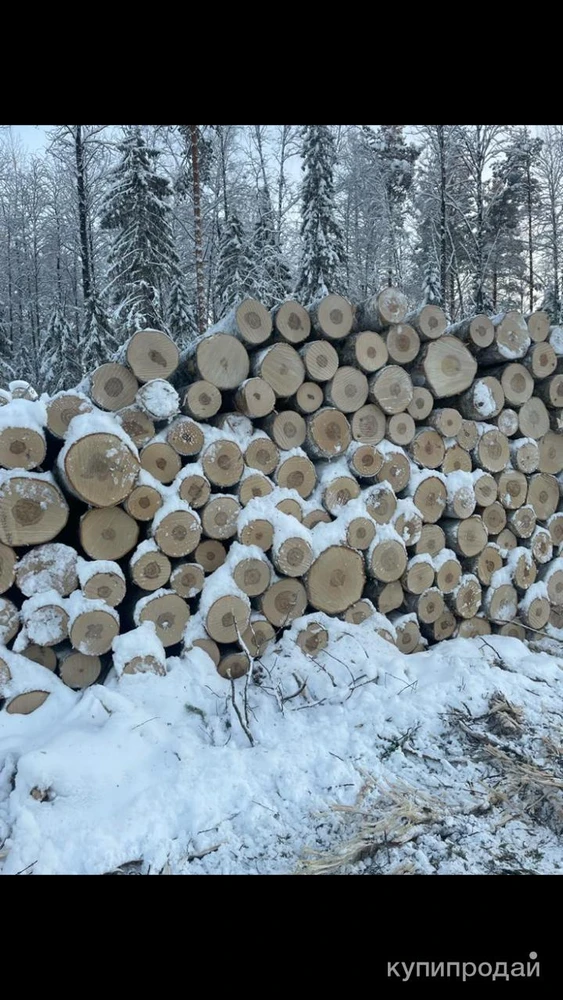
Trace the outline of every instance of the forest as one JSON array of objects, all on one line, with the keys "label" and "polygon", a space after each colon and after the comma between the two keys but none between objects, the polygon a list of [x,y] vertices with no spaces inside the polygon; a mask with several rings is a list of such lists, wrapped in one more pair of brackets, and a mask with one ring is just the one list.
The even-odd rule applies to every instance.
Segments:
[{"label": "forest", "polygon": [[413,303],[441,303],[452,322],[479,311],[496,314],[512,307],[528,312],[542,305],[555,325],[561,318],[561,241],[563,237],[563,126],[441,125],[58,125],[47,127],[44,149],[27,152],[14,127],[0,126],[0,380],[27,379],[40,390],[52,392],[75,385],[140,328],[164,329],[185,349],[245,295],[258,298],[269,308],[290,295],[308,306],[329,290],[360,301],[389,284],[401,287]]}]

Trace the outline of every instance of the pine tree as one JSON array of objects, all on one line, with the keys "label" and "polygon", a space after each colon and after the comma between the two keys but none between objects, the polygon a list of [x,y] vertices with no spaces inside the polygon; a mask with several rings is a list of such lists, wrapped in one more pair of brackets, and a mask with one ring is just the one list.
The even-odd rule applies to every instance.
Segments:
[{"label": "pine tree", "polygon": [[264,187],[259,193],[258,217],[254,229],[251,253],[252,261],[250,287],[251,294],[261,301],[269,309],[283,300],[288,296],[291,286],[291,274],[280,247],[275,224],[275,219],[269,191]]},{"label": "pine tree", "polygon": [[238,216],[233,214],[225,222],[221,235],[215,286],[215,309],[216,315],[219,319],[228,313],[247,292],[250,286],[250,275],[252,268],[252,263],[242,224]]},{"label": "pine tree", "polygon": [[113,183],[102,208],[101,223],[103,228],[115,233],[109,257],[108,285],[106,291],[115,310],[116,324],[122,339],[140,329],[161,326],[170,283],[179,266],[172,233],[170,199],[172,191],[170,182],[157,172],[158,151],[148,147],[137,125],[120,145],[121,161],[113,172]]},{"label": "pine tree", "polygon": [[186,287],[185,280],[178,274],[173,277],[170,288],[170,293],[167,312],[167,328],[181,350],[184,350],[198,339],[199,335],[197,316]]},{"label": "pine tree", "polygon": [[39,375],[42,389],[51,393],[64,389],[70,389],[78,384],[82,375],[79,354],[79,347],[61,307],[56,305],[50,318],[46,336],[42,346]]},{"label": "pine tree", "polygon": [[443,304],[440,286],[440,280],[434,263],[429,263],[426,269],[425,282],[423,292],[423,304],[440,306]]},{"label": "pine tree", "polygon": [[302,189],[302,224],[301,228],[302,246],[301,270],[296,293],[306,305],[331,292],[341,291],[344,268],[344,249],[343,238],[336,218],[334,180],[335,146],[330,127],[326,125],[308,125],[303,127],[303,163],[304,179]]},{"label": "pine tree", "polygon": [[108,360],[116,350],[118,345],[101,302],[97,296],[93,294],[86,305],[85,319],[80,338],[80,347],[81,367],[84,374],[93,372],[99,366]]}]

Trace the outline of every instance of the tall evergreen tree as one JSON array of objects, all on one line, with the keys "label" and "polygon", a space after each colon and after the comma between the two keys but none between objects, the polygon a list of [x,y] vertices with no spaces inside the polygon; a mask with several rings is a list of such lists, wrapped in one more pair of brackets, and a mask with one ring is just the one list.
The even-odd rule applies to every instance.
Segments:
[{"label": "tall evergreen tree", "polygon": [[42,389],[51,393],[64,389],[70,389],[78,384],[82,376],[78,346],[74,335],[61,307],[57,305],[53,311],[50,318],[45,339],[43,343],[39,374]]},{"label": "tall evergreen tree", "polygon": [[442,306],[442,299],[440,281],[435,265],[433,263],[429,263],[426,268],[425,281],[423,292],[423,303],[426,305],[433,305]]},{"label": "tall evergreen tree", "polygon": [[249,288],[252,265],[249,254],[249,250],[242,224],[237,215],[232,214],[227,219],[223,227],[221,235],[215,285],[215,312],[218,319],[227,314],[245,294]]},{"label": "tall evergreen tree", "polygon": [[554,325],[558,325],[561,321],[562,315],[562,306],[558,291],[552,282],[546,288],[545,296],[541,308],[547,312],[551,321]]},{"label": "tall evergreen tree", "polygon": [[103,228],[115,233],[109,256],[109,268],[107,293],[115,312],[116,325],[121,334],[121,339],[142,328],[161,326],[170,283],[179,266],[172,233],[170,199],[172,191],[169,180],[157,172],[158,150],[148,147],[137,125],[120,145],[121,160],[113,173],[113,182],[102,208],[101,223]]},{"label": "tall evergreen tree", "polygon": [[199,335],[198,321],[195,310],[187,290],[185,281],[179,273],[172,278],[167,313],[167,329],[181,349],[185,349],[197,340]]},{"label": "tall evergreen tree", "polygon": [[12,345],[10,340],[8,323],[6,321],[6,314],[4,305],[0,301],[0,381],[7,382],[15,377],[13,371],[11,363],[12,357]]},{"label": "tall evergreen tree", "polygon": [[306,125],[303,129],[303,163],[304,179],[302,189],[302,224],[301,228],[302,246],[301,268],[296,293],[306,305],[329,293],[341,291],[344,268],[344,246],[342,234],[336,218],[334,181],[335,147],[334,140],[329,125]]},{"label": "tall evergreen tree", "polygon": [[106,313],[98,296],[93,293],[87,304],[84,324],[81,332],[80,345],[81,366],[84,373],[92,372],[103,363],[107,361],[117,348],[117,343]]},{"label": "tall evergreen tree", "polygon": [[291,286],[291,273],[281,250],[275,224],[275,217],[269,193],[266,188],[262,188],[259,193],[258,217],[254,229],[251,252],[252,262],[250,290],[267,308],[271,308],[288,296]]}]

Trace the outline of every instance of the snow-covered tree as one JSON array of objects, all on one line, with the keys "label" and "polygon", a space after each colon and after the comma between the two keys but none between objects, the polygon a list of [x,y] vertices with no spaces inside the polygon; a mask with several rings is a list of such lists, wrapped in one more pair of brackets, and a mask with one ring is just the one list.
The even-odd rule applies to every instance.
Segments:
[{"label": "snow-covered tree", "polygon": [[552,323],[557,326],[561,321],[562,315],[562,306],[558,291],[553,283],[552,283],[547,286],[544,299],[541,308],[545,310],[548,314]]},{"label": "snow-covered tree", "polygon": [[57,305],[53,311],[50,318],[45,339],[41,349],[41,359],[39,375],[42,389],[51,393],[64,389],[70,389],[78,384],[82,376],[79,353],[79,346],[61,307]]},{"label": "snow-covered tree", "polygon": [[91,373],[102,364],[109,360],[111,356],[117,348],[117,343],[106,313],[98,296],[93,294],[87,304],[84,325],[81,332],[80,345],[81,364],[83,373]]},{"label": "snow-covered tree", "polygon": [[266,188],[262,188],[259,193],[258,216],[254,229],[251,253],[252,265],[250,279],[250,292],[269,309],[287,297],[291,287],[291,273],[281,250],[276,230],[275,217],[269,193]]},{"label": "snow-covered tree", "polygon": [[423,293],[423,304],[442,306],[442,298],[439,278],[434,264],[428,264],[426,269]]},{"label": "snow-covered tree", "polygon": [[215,285],[215,309],[217,318],[220,318],[229,312],[244,295],[248,291],[252,266],[249,250],[242,224],[237,215],[231,214],[223,225],[220,243]]},{"label": "snow-covered tree", "polygon": [[158,151],[148,146],[137,125],[129,133],[120,146],[121,160],[113,172],[112,183],[101,212],[101,226],[115,234],[109,257],[109,269],[106,293],[115,311],[115,322],[122,339],[140,329],[161,326],[170,283],[179,266],[172,233],[170,200],[172,192],[170,181],[157,172]]},{"label": "snow-covered tree", "polygon": [[0,381],[7,382],[15,377],[13,372],[11,363],[12,357],[12,346],[9,335],[8,325],[5,320],[5,306],[0,301]]},{"label": "snow-covered tree", "polygon": [[303,129],[303,163],[304,179],[302,187],[302,224],[301,228],[302,246],[301,268],[296,293],[306,305],[331,292],[341,291],[344,268],[344,244],[342,234],[336,218],[334,178],[335,154],[334,138],[328,125],[306,125]]},{"label": "snow-covered tree", "polygon": [[185,349],[198,338],[199,334],[196,311],[188,292],[185,281],[179,273],[172,278],[167,313],[167,328],[181,350]]}]

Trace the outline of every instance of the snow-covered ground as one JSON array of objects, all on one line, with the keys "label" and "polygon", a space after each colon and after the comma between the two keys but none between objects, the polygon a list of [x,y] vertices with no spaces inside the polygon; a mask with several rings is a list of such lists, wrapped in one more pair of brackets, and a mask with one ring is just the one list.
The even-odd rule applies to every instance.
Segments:
[{"label": "snow-covered ground", "polygon": [[[487,874],[563,873],[563,736],[563,649],[540,653],[506,637],[452,641],[407,658],[374,634],[369,622],[356,626],[313,616],[330,629],[330,645],[315,661],[304,656],[295,644],[298,622],[255,668],[253,681],[225,682],[202,650],[169,662],[168,676],[122,676],[77,695],[56,682],[46,703],[29,717],[0,713],[0,869],[3,874],[103,874],[121,870],[143,874],[272,874],[330,872],[349,874]],[[30,663],[38,686],[44,669]]]}]

